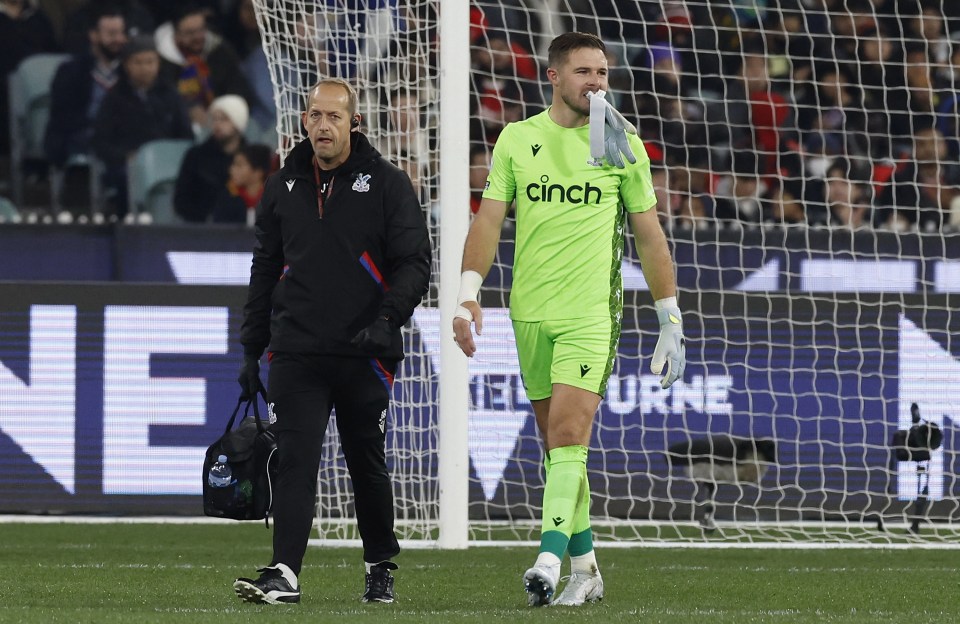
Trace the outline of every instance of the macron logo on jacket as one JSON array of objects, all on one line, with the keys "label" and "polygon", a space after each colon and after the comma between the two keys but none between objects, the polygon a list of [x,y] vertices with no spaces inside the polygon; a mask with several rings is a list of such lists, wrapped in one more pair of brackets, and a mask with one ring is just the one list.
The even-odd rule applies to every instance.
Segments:
[{"label": "macron logo on jacket", "polygon": [[292,190],[295,184],[296,179],[291,179],[286,181],[286,185],[288,189],[288,192],[292,192]]}]

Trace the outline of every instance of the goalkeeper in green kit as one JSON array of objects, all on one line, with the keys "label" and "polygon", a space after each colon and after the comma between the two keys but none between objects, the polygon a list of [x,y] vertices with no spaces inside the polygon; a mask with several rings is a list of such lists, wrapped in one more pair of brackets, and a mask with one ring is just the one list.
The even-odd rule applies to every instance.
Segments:
[{"label": "goalkeeper in green kit", "polygon": [[[532,405],[545,450],[546,486],[544,490],[540,552],[533,566],[522,577],[529,605],[578,605],[603,598],[603,583],[594,553],[590,517],[590,494],[586,465],[593,421],[614,363],[622,316],[622,260],[625,221],[628,215],[661,330],[651,361],[651,371],[661,376],[664,389],[682,376],[686,360],[681,314],[677,304],[673,262],[655,210],[656,199],[646,152],[633,127],[604,100],[608,70],[603,41],[591,34],[567,33],[554,38],[549,49],[547,75],[553,89],[552,104],[545,112],[506,127],[498,137],[483,199],[465,242],[458,306],[453,325],[455,341],[468,357],[476,351],[471,325],[482,333],[482,312],[477,299],[482,281],[493,261],[507,209],[516,201],[516,246],[510,309],[525,390]],[[569,552],[572,576],[561,594],[555,598],[563,557]]]}]

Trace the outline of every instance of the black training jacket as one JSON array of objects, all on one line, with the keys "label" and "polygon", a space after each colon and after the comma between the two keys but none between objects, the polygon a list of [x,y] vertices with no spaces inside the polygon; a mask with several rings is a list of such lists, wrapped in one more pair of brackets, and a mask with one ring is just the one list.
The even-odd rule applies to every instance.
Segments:
[{"label": "black training jacket", "polygon": [[[335,175],[321,212],[313,163],[313,148],[309,139],[302,140],[290,153],[283,168],[269,177],[256,212],[256,237],[249,289],[240,336],[245,354],[260,356],[269,345],[269,351],[401,359],[403,355],[400,329],[428,290],[432,250],[422,208],[409,179],[403,171],[382,157],[362,133],[353,133],[351,154]],[[358,332],[383,314],[391,318],[395,330],[391,347],[380,353],[363,353],[349,343]]]}]

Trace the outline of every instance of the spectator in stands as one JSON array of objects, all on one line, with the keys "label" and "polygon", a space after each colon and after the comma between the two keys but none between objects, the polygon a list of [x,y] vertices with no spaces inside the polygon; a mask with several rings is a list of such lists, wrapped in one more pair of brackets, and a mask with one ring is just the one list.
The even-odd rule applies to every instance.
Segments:
[{"label": "spectator in stands", "polygon": [[818,59],[833,58],[832,43],[829,33],[829,18],[816,3],[808,3],[803,0],[779,0],[779,10],[768,12],[768,28],[764,33],[769,58],[771,84],[774,91],[789,95],[796,107],[798,117],[804,113],[806,108],[815,108],[817,94],[813,63]]},{"label": "spectator in stands", "polygon": [[933,69],[930,63],[926,48],[922,43],[908,43],[905,60],[906,89],[900,92],[900,97],[887,101],[891,111],[891,131],[895,155],[912,149],[911,143],[919,128],[923,128],[931,117],[935,116],[942,94],[935,92],[933,88]]},{"label": "spectator in stands", "polygon": [[524,103],[523,96],[515,81],[500,81],[492,79],[484,79],[480,90],[474,90],[476,111],[472,115],[471,122],[470,139],[483,141],[491,148],[502,130],[509,123],[523,120]]},{"label": "spectator in stands", "polygon": [[[301,124],[299,112],[303,106],[300,90],[295,87],[315,84],[320,77],[320,68],[325,66],[326,60],[323,52],[319,50],[320,34],[317,14],[308,12],[298,14],[293,20],[290,36],[293,40],[291,46],[281,46],[278,52],[279,60],[273,64],[280,84],[292,85],[290,89],[280,90],[277,111],[281,128],[299,129]],[[280,139],[286,149],[292,149],[294,137],[281,135]]]},{"label": "spectator in stands", "polygon": [[688,81],[684,80],[680,54],[667,44],[656,44],[648,47],[634,63],[650,70],[636,72],[637,85],[636,108],[639,120],[639,133],[644,142],[653,142],[663,146],[664,157],[669,166],[680,165],[691,167],[702,167],[706,165],[707,155],[706,133],[703,122],[705,113],[702,102]]},{"label": "spectator in stands", "polygon": [[473,11],[471,17],[474,21],[471,30],[471,90],[476,96],[472,101],[472,116],[480,120],[471,130],[471,140],[483,140],[492,147],[500,131],[508,123],[522,119],[541,110],[543,98],[537,76],[537,66],[529,50],[503,32],[490,29],[484,15],[478,11]]},{"label": "spectator in stands", "polygon": [[807,153],[814,156],[829,157],[844,155],[851,157],[867,157],[870,150],[867,129],[867,117],[863,102],[863,93],[852,80],[848,66],[829,61],[817,70],[817,95],[814,107],[807,107],[798,117],[798,126],[801,130],[803,146]]},{"label": "spectator in stands", "polygon": [[240,148],[234,156],[229,169],[229,179],[226,187],[222,189],[212,210],[212,221],[218,223],[244,223],[248,226],[254,226],[256,207],[262,195],[265,181],[272,168],[273,150],[265,145],[255,144],[247,144]]},{"label": "spectator in stands", "polygon": [[880,207],[876,213],[875,224],[896,231],[902,231],[915,225],[922,231],[938,231],[949,222],[949,211],[960,196],[960,166],[955,162],[949,162],[947,144],[941,133],[929,120],[916,120],[920,128],[915,131],[913,155],[911,159],[898,164],[890,182],[883,190],[878,203]]},{"label": "spectator in stands", "polygon": [[947,34],[943,11],[939,3],[922,2],[918,12],[907,20],[907,26],[903,36],[909,44],[920,43],[926,48],[929,60],[937,66],[946,65],[951,57],[952,42]]},{"label": "spectator in stands", "polygon": [[174,88],[159,77],[160,60],[151,36],[141,36],[129,41],[121,57],[123,72],[119,81],[106,94],[96,118],[92,140],[94,152],[105,164],[104,185],[108,200],[113,202],[115,216],[124,216],[127,211],[126,162],[144,142],[159,139],[191,139],[193,135],[186,112]]},{"label": "spectator in stands", "polygon": [[1,0],[0,5],[0,152],[7,152],[9,139],[9,110],[7,78],[26,57],[40,53],[57,52],[59,48],[52,25],[48,17],[38,6],[37,0]]},{"label": "spectator in stands", "polygon": [[175,85],[189,113],[195,132],[206,126],[206,116],[209,105],[217,97],[228,94],[240,95],[248,104],[255,99],[252,89],[240,68],[240,61],[232,47],[207,28],[207,12],[195,4],[185,4],[179,7],[174,18],[157,29],[155,36],[157,48],[162,58],[162,72],[166,79]]},{"label": "spectator in stands", "polygon": [[246,143],[244,134],[249,118],[249,109],[244,99],[236,95],[224,95],[214,100],[209,107],[210,135],[203,143],[191,147],[184,157],[176,183],[174,197],[174,210],[184,220],[191,223],[202,223],[208,220],[218,196],[229,178],[229,170],[235,156]]},{"label": "spectator in stands", "polygon": [[484,143],[476,142],[472,142],[469,157],[470,161],[469,166],[470,206],[471,215],[477,213],[490,169],[490,150]]},{"label": "spectator in stands", "polygon": [[393,0],[351,0],[345,3],[340,0],[318,0],[314,15],[317,37],[313,43],[313,49],[321,49],[317,70],[320,74],[348,78],[355,77],[361,70],[364,75],[377,75],[384,60],[398,53],[398,38],[407,28],[406,20],[402,18],[400,6],[408,4]]},{"label": "spectator in stands", "polygon": [[653,142],[644,142],[645,149],[650,160],[651,174],[651,179],[657,199],[657,205],[658,217],[664,230],[672,229],[673,225],[675,207],[672,202],[672,195],[670,191],[668,171],[664,165],[663,150]]},{"label": "spectator in stands", "polygon": [[874,31],[878,26],[875,10],[870,0],[829,0],[827,5],[829,10],[831,39],[831,56],[842,62],[856,62],[858,41],[866,33]]},{"label": "spectator in stands", "polygon": [[704,192],[704,178],[703,173],[681,166],[675,167],[666,167],[667,193],[669,200],[669,214],[672,215],[674,228],[681,230],[702,229],[709,227],[713,222],[708,219],[708,212],[713,209],[712,198]]},{"label": "spectator in stands", "polygon": [[742,151],[753,152],[759,157],[757,161],[758,171],[761,175],[775,174],[778,168],[780,146],[786,144],[787,139],[796,135],[796,126],[793,108],[783,94],[772,91],[768,76],[762,39],[756,38],[746,38],[743,43],[744,49],[741,66],[735,79],[728,80],[726,93],[721,101],[708,105],[706,111],[708,139],[706,143],[713,147],[729,146],[732,154]]},{"label": "spectator in stands", "polygon": [[237,37],[243,48],[239,48],[241,59],[241,69],[247,77],[253,92],[253,100],[249,102],[251,119],[261,131],[266,131],[276,126],[276,107],[274,102],[273,87],[268,61],[260,40],[260,31],[257,23],[252,0],[241,0],[236,13]]},{"label": "spectator in stands", "polygon": [[386,118],[384,126],[386,130],[380,141],[380,152],[394,161],[406,171],[425,204],[425,189],[431,156],[430,152],[431,140],[429,133],[424,126],[424,108],[421,104],[419,91],[402,87],[391,91],[388,97]]},{"label": "spectator in stands", "polygon": [[763,208],[763,218],[765,223],[780,225],[787,225],[805,223],[805,211],[802,193],[796,191],[797,186],[776,178],[768,178],[769,188],[765,196],[762,200]]},{"label": "spectator in stands", "polygon": [[231,0],[232,9],[223,19],[224,26],[220,32],[223,37],[233,48],[241,59],[245,58],[251,53],[261,46],[261,36],[257,22],[253,0]]},{"label": "spectator in stands", "polygon": [[950,157],[956,161],[960,156],[960,40],[953,44],[951,60],[947,67],[949,75],[943,74],[939,76],[935,90],[942,95],[937,110],[937,127],[944,136],[948,144]]},{"label": "spectator in stands", "polygon": [[758,155],[748,150],[738,150],[733,157],[733,166],[730,175],[721,178],[714,193],[714,218],[725,224],[744,223],[760,223],[763,219],[763,198],[767,189],[766,183],[758,174]]},{"label": "spectator in stands", "polygon": [[781,225],[788,224],[804,224],[806,220],[804,196],[806,169],[802,154],[787,145],[781,151],[778,175],[768,176],[764,179],[769,187],[765,197],[764,214],[764,222]]},{"label": "spectator in stands", "polygon": [[153,33],[156,27],[156,22],[152,14],[141,0],[113,0],[91,1],[87,0],[68,13],[64,24],[63,43],[64,51],[77,56],[88,54],[90,46],[89,31],[94,28],[101,15],[106,11],[118,13],[123,16],[128,38]]},{"label": "spectator in stands", "polygon": [[407,157],[424,162],[429,158],[430,138],[422,122],[423,111],[418,92],[404,87],[393,90],[390,94],[387,109],[387,126],[388,130],[386,140],[388,144],[384,146],[386,154],[396,154],[401,157]]},{"label": "spectator in stands", "polygon": [[807,199],[807,209],[808,221],[812,224],[856,229],[870,226],[872,218],[870,201],[865,171],[859,171],[854,163],[843,157],[838,157],[833,159],[827,168],[823,179],[817,184],[811,183]]},{"label": "spectator in stands", "polygon": [[[788,135],[796,135],[795,111],[784,95],[772,90],[767,71],[767,60],[758,44],[756,48],[747,47],[742,68],[742,82],[749,107],[749,123],[752,127],[753,145],[759,157],[757,161],[757,172],[762,175],[776,173],[779,148]],[[739,97],[739,93],[731,92],[726,97]]]},{"label": "spectator in stands", "polygon": [[52,25],[48,17],[38,6],[37,0],[1,0],[0,5],[0,78],[4,78],[17,68],[22,60],[29,56],[40,53],[58,51],[60,47],[57,43]]},{"label": "spectator in stands", "polygon": [[489,67],[493,75],[505,78],[509,77],[515,80],[523,96],[524,104],[531,107],[525,114],[535,113],[542,109],[543,94],[538,87],[538,71],[536,62],[531,51],[514,38],[501,31],[487,31],[488,47],[479,49],[480,58],[478,60],[480,67]]},{"label": "spectator in stands", "polygon": [[91,22],[88,32],[88,49],[60,66],[52,83],[50,113],[44,141],[44,148],[48,160],[57,167],[62,167],[71,157],[89,154],[95,119],[107,92],[118,82],[121,73],[120,56],[128,42],[124,15],[115,7],[108,6],[103,8]]},{"label": "spectator in stands", "polygon": [[664,3],[662,19],[655,24],[653,33],[647,37],[647,43],[668,43],[681,54],[682,67],[696,68],[696,72],[688,72],[691,79],[698,83],[699,90],[705,97],[722,98],[725,91],[725,77],[728,73],[726,57],[732,56],[729,52],[739,49],[738,29],[731,11],[722,9],[719,3],[693,3],[686,1],[668,6]]},{"label": "spectator in stands", "polygon": [[882,22],[880,27],[860,38],[859,47],[859,62],[857,66],[859,81],[864,94],[864,107],[867,112],[867,126],[871,157],[875,159],[889,159],[896,156],[891,141],[893,112],[897,107],[905,108],[907,104],[902,46],[891,36]]}]

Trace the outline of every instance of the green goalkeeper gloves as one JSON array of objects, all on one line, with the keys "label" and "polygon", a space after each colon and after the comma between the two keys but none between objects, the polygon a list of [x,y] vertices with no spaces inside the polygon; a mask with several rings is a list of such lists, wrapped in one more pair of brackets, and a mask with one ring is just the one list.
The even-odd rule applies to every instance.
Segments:
[{"label": "green goalkeeper gloves", "polygon": [[605,100],[606,91],[600,90],[595,93],[588,93],[590,100],[590,139],[591,157],[594,163],[598,163],[602,157],[610,165],[621,169],[625,167],[624,158],[632,164],[638,162],[629,143],[627,133],[637,135],[637,129],[619,113],[610,103]]},{"label": "green goalkeeper gloves", "polygon": [[659,375],[663,374],[661,381],[661,387],[665,389],[671,386],[677,379],[682,378],[686,363],[685,358],[685,340],[683,334],[681,313],[675,302],[675,296],[656,301],[657,316],[660,324],[660,335],[654,351],[650,367],[652,373]]}]

